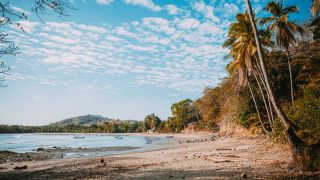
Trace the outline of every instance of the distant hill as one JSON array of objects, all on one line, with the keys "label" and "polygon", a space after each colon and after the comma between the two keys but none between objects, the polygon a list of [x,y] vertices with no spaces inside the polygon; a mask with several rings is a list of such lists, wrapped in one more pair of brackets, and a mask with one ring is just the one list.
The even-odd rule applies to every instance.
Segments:
[{"label": "distant hill", "polygon": [[64,119],[64,120],[49,124],[52,125],[63,126],[72,125],[70,124],[76,125],[89,126],[93,124],[99,124],[108,121],[112,121],[112,120],[106,117],[105,117],[98,115],[83,115],[85,116],[71,117],[73,118]]}]

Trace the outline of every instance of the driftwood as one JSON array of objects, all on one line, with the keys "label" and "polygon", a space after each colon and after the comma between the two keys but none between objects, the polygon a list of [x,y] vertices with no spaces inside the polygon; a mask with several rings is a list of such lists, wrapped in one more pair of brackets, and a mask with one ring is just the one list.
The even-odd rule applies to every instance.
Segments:
[{"label": "driftwood", "polygon": [[24,166],[15,166],[14,169],[16,170],[27,169],[27,165],[22,165]]}]

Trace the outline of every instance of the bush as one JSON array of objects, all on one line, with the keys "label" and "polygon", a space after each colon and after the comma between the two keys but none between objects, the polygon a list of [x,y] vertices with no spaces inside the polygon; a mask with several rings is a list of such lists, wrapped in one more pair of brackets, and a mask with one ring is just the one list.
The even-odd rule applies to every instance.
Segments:
[{"label": "bush", "polygon": [[303,91],[303,97],[295,101],[293,106],[289,106],[285,108],[286,113],[289,119],[291,119],[302,131],[300,135],[302,139],[307,140],[308,143],[316,143],[320,141],[320,85],[312,87],[306,87]]},{"label": "bush", "polygon": [[[301,130],[297,135],[306,142],[310,144],[319,143],[320,141],[320,86],[307,87],[303,89],[303,96],[298,99],[294,101],[294,105],[288,104],[285,107],[285,112],[288,118],[294,122]],[[285,128],[281,121],[277,118],[274,125],[274,137],[276,141],[284,142],[285,138],[283,132]]]}]

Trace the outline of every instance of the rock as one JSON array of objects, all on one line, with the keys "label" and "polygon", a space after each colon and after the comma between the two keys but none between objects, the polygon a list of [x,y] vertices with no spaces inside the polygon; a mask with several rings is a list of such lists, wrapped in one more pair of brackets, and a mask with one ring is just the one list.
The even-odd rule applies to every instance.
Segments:
[{"label": "rock", "polygon": [[42,148],[39,148],[35,151],[39,152],[40,151],[44,151],[46,149]]},{"label": "rock", "polygon": [[103,158],[99,161],[102,163],[104,163],[105,162]]},{"label": "rock", "polygon": [[241,176],[241,178],[247,178],[247,174],[246,173],[242,173]]},{"label": "rock", "polygon": [[27,165],[23,165],[25,166],[15,166],[14,169],[17,170],[23,169],[27,169]]}]

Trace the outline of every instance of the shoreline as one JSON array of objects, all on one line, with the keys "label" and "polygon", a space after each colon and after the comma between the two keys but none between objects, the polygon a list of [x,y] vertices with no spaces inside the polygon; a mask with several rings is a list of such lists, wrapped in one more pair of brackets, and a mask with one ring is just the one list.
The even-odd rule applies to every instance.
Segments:
[{"label": "shoreline", "polygon": [[[100,157],[117,155],[121,155],[142,152],[148,152],[157,150],[170,148],[172,145],[186,143],[191,143],[190,136],[190,134],[175,134],[171,133],[161,134],[130,133],[16,133],[19,134],[26,134],[59,135],[70,135],[103,136],[123,136],[156,137],[163,138],[163,140],[141,147],[127,146],[105,147],[93,147],[89,148],[77,147],[58,147],[60,146],[47,147],[45,148],[40,146],[32,151],[28,152],[18,152],[7,150],[0,150],[0,165],[5,163],[26,162],[30,162],[46,160],[55,159],[80,158]],[[200,134],[192,135],[197,139],[208,136],[208,132],[204,134]],[[211,140],[207,138],[204,140]]]},{"label": "shoreline", "polygon": [[[213,140],[204,140],[217,134],[184,134],[173,138],[176,140],[166,148],[141,152],[134,152],[126,154],[98,157],[71,158],[61,159],[51,159],[39,161],[32,161],[5,163],[0,164],[0,177],[7,179],[240,179],[241,175],[245,174],[250,179],[271,179],[296,178],[300,179],[307,178],[316,178],[320,177],[319,173],[314,174],[300,173],[291,167],[291,155],[288,145],[275,144],[269,140],[260,137],[251,139],[239,138],[225,138],[221,137]],[[25,169],[15,169],[15,167],[25,167]]]}]

